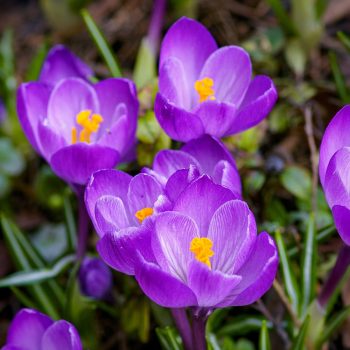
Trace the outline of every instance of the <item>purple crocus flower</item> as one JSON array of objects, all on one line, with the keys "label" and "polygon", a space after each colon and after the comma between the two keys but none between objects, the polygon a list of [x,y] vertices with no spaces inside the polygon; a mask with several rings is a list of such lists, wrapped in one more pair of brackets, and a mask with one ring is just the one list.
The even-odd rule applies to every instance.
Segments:
[{"label": "purple crocus flower", "polygon": [[191,19],[181,18],[168,31],[162,43],[161,48],[159,71],[159,90],[155,103],[155,113],[160,124],[167,134],[173,139],[186,142],[199,137],[204,134],[209,134],[217,137],[221,137],[237,133],[254,126],[267,116],[277,99],[277,94],[274,84],[269,77],[260,75],[252,79],[252,70],[251,63],[248,53],[240,47],[230,46],[219,48],[211,35],[203,25]]},{"label": "purple crocus flower", "polygon": [[179,308],[192,306],[210,310],[217,307],[238,306],[251,304],[261,297],[271,286],[276,274],[278,262],[278,253],[273,239],[265,232],[258,235],[254,217],[245,202],[236,199],[230,190],[215,184],[206,176],[202,176],[190,184],[180,195],[175,203],[172,211],[158,214],[155,218],[150,240],[152,254],[148,253],[149,246],[140,249],[139,259],[135,267],[135,276],[141,288],[148,297],[164,307]]},{"label": "purple crocus flower", "polygon": [[112,287],[112,275],[111,271],[107,265],[99,258],[95,258],[85,257],[79,271],[79,280],[82,293],[87,296],[97,299],[102,299],[108,297],[109,294]]},{"label": "purple crocus flower", "polygon": [[1,350],[81,350],[83,349],[79,335],[75,327],[70,323],[64,320],[54,321],[47,316],[33,309],[22,309],[17,313],[10,326],[8,332],[6,344]]},{"label": "purple crocus flower", "polygon": [[341,109],[334,117],[325,131],[320,149],[319,172],[320,178],[326,197],[328,203],[332,211],[334,219],[335,225],[343,241],[348,245],[350,245],[350,153],[350,106],[348,105]]},{"label": "purple crocus flower", "polygon": [[[215,183],[220,184],[228,188],[235,194],[237,198],[241,198],[241,183],[238,171],[233,157],[221,141],[212,136],[205,135],[197,139],[188,142],[179,150],[161,150],[155,157],[152,169],[144,168],[143,172],[153,175],[165,188],[165,191],[169,199],[174,199],[182,189],[179,186],[179,178],[186,177],[193,181],[193,176],[188,177],[189,170],[192,166],[192,174],[195,174],[194,168],[197,170],[197,176],[204,174],[209,175]],[[173,176],[179,169],[177,176]],[[183,183],[186,184],[185,180]]]},{"label": "purple crocus flower", "polygon": [[103,168],[113,168],[122,157],[126,157],[135,144],[135,134],[137,121],[138,105],[135,86],[132,82],[126,79],[111,78],[92,84],[85,79],[91,75],[91,70],[67,50],[61,47],[57,47],[50,52],[42,70],[39,82],[22,83],[18,89],[17,100],[17,107],[19,118],[26,136],[36,151],[44,157],[57,175],[69,183],[76,185],[85,185],[93,172]]}]

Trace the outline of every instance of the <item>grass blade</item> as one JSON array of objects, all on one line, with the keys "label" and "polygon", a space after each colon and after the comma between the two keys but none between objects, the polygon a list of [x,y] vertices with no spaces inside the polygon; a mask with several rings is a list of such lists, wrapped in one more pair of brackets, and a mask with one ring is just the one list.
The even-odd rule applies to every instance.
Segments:
[{"label": "grass blade", "polygon": [[310,320],[310,316],[308,315],[305,319],[300,329],[298,334],[295,338],[290,349],[291,350],[304,350],[305,348],[305,343],[308,327]]},{"label": "grass blade", "polygon": [[350,95],[348,89],[347,90],[345,79],[339,67],[336,56],[333,52],[329,52],[329,58],[332,71],[336,86],[339,95],[343,103],[349,103],[350,101]]},{"label": "grass blade", "polygon": [[259,344],[259,350],[271,350],[271,346],[268,332],[266,320],[263,320],[261,329],[260,333]]}]

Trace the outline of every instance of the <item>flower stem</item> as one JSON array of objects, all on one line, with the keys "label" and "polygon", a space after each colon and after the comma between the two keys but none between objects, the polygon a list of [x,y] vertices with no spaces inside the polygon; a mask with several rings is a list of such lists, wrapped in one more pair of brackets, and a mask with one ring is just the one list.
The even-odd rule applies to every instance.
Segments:
[{"label": "flower stem", "polygon": [[344,245],[338,255],[337,260],[334,267],[324,285],[318,298],[318,302],[320,306],[324,309],[326,309],[327,305],[332,297],[344,276],[350,264],[350,247]]},{"label": "flower stem", "polygon": [[206,332],[205,334],[206,326],[207,316],[195,315],[193,315],[192,325],[193,339],[194,347],[193,345],[193,350],[205,350],[207,349],[206,338]]},{"label": "flower stem", "polygon": [[191,350],[193,349],[192,342],[192,334],[190,324],[187,316],[186,309],[182,308],[173,308],[175,309],[171,309],[171,312],[176,326],[179,332],[183,342],[184,348],[187,350]]}]

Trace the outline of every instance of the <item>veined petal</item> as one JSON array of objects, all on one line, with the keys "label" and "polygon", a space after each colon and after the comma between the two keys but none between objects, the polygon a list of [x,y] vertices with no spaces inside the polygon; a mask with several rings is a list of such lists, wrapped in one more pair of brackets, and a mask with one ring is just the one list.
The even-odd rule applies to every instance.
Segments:
[{"label": "veined petal", "polygon": [[223,160],[216,164],[212,177],[215,183],[219,184],[231,190],[239,200],[242,196],[242,187],[240,177],[237,168],[227,161]]}]

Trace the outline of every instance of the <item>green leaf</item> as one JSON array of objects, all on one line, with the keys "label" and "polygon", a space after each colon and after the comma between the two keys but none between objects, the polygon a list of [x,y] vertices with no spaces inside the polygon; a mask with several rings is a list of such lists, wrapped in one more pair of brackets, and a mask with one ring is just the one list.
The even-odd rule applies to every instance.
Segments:
[{"label": "green leaf", "polygon": [[303,200],[310,201],[312,189],[311,177],[310,173],[306,170],[300,167],[296,166],[288,166],[283,172],[280,177],[281,182],[284,187],[291,193],[298,198]]},{"label": "green leaf", "polygon": [[76,232],[77,234],[76,226],[73,209],[70,201],[70,197],[68,192],[66,191],[64,195],[64,211],[66,227],[66,234],[68,245],[70,251],[75,251],[77,243]]},{"label": "green leaf", "polygon": [[295,35],[296,34],[296,30],[292,21],[289,15],[285,9],[284,10],[283,4],[281,0],[267,0],[267,3],[270,5],[274,12],[281,26],[286,32],[287,33],[291,35]]},{"label": "green leaf", "polygon": [[304,74],[307,61],[307,56],[303,46],[300,40],[294,38],[289,40],[286,46],[285,51],[285,57],[287,62],[289,66],[297,77],[303,76]]},{"label": "green leaf", "polygon": [[60,274],[67,269],[67,268],[76,258],[73,254],[68,256],[64,257],[57,262],[51,269],[46,268],[44,269],[23,271],[17,272],[11,275],[4,278],[0,279],[0,288],[16,286],[23,286],[36,284],[55,277]]},{"label": "green leaf", "polygon": [[156,333],[161,345],[161,346],[163,350],[181,350],[184,348],[181,346],[181,342],[180,338],[174,328],[170,327],[166,327],[164,328],[156,328]]},{"label": "green leaf", "polygon": [[100,52],[106,63],[113,77],[121,77],[122,74],[116,59],[113,53],[106,40],[89,13],[85,8],[81,12],[82,17],[88,30]]},{"label": "green leaf", "polygon": [[280,260],[280,265],[282,268],[282,272],[284,283],[285,288],[291,302],[294,311],[298,313],[299,301],[299,291],[297,286],[296,279],[289,260],[281,233],[277,230],[275,236],[278,248]]},{"label": "green leaf", "polygon": [[153,80],[157,76],[156,69],[156,57],[149,44],[148,38],[146,37],[141,41],[141,45],[137,54],[135,66],[133,75],[134,81],[137,87],[140,88],[144,87],[148,83]]},{"label": "green leaf", "polygon": [[336,56],[334,52],[329,52],[329,58],[332,71],[334,80],[335,82],[338,93],[343,103],[345,104],[350,102],[350,94],[348,88],[347,88],[345,79],[340,69]]},{"label": "green leaf", "polygon": [[339,39],[343,44],[346,49],[350,52],[350,37],[345,34],[344,32],[340,31],[336,33],[338,34],[337,35]]},{"label": "green leaf", "polygon": [[48,51],[48,47],[47,43],[43,43],[39,48],[37,51],[36,55],[34,57],[31,61],[25,77],[25,81],[33,81],[38,80],[42,66],[43,63],[46,57]]},{"label": "green leaf", "polygon": [[305,348],[305,344],[306,336],[310,319],[310,318],[309,314],[305,319],[297,335],[294,339],[291,347],[290,350],[304,350]]},{"label": "green leaf", "polygon": [[260,333],[259,344],[259,350],[271,350],[270,340],[267,327],[266,320],[263,320],[261,329]]},{"label": "green leaf", "polygon": [[314,215],[310,214],[309,222],[306,234],[303,252],[302,258],[302,262],[301,267],[302,267],[301,302],[300,306],[301,308],[300,313],[303,317],[306,312],[308,307],[315,295],[316,284],[317,282],[316,262],[317,250],[316,243],[315,226],[315,222]]}]

